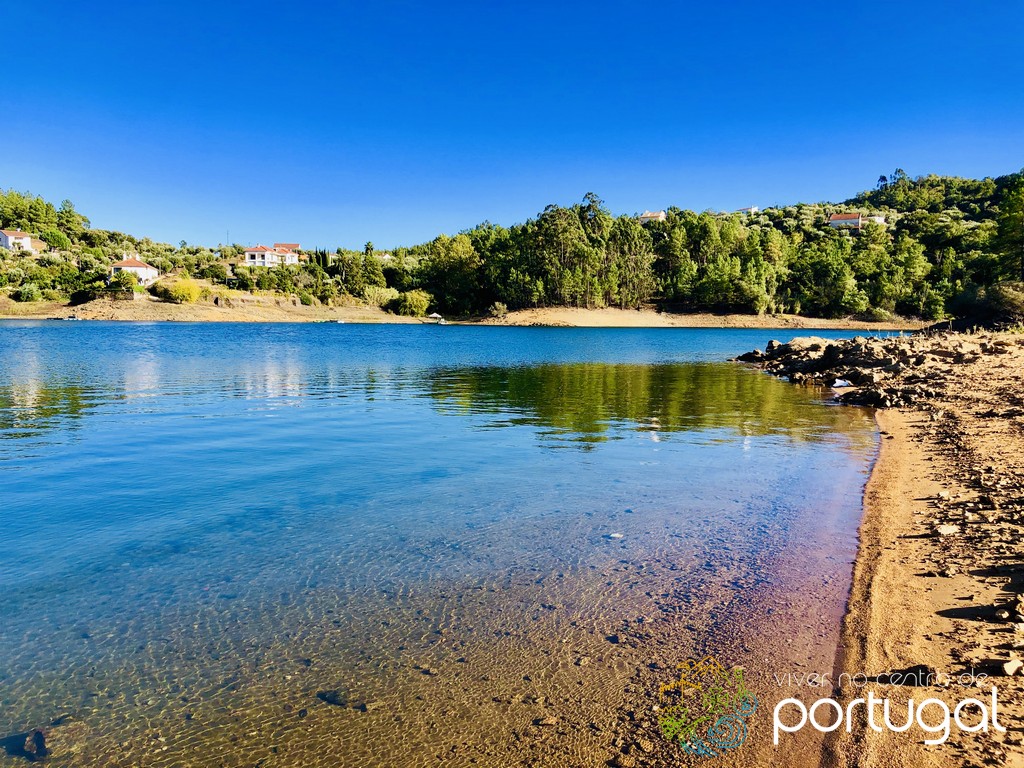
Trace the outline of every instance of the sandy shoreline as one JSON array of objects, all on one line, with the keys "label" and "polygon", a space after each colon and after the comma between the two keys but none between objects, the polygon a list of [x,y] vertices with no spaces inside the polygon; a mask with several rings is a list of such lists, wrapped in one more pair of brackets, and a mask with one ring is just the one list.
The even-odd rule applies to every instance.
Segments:
[{"label": "sandy shoreline", "polygon": [[[827,740],[821,766],[1024,766],[1024,666],[1017,661],[1024,657],[1024,566],[1020,566],[1019,528],[1024,508],[1024,411],[1020,385],[1024,365],[1024,336],[1007,334],[951,335],[918,342],[903,356],[895,346],[872,353],[885,364],[899,356],[896,375],[871,388],[899,402],[906,392],[913,406],[875,411],[881,438],[879,453],[864,492],[864,513],[835,677],[837,691],[821,690],[814,698],[833,695],[845,706],[869,693],[891,701],[894,723],[905,723],[908,700],[941,699],[951,710],[967,697],[990,702],[993,685],[998,691],[999,720],[1007,732],[966,733],[953,726],[947,742],[927,747],[919,727],[904,733],[870,731],[861,716],[851,735],[840,729]],[[896,685],[881,675],[918,673],[912,684]],[[806,367],[809,376],[833,376],[837,368]],[[971,725],[981,718],[973,707],[965,719]],[[934,704],[930,722],[942,719]],[[853,358],[871,359],[860,350]]]},{"label": "sandy shoreline", "polygon": [[[209,322],[323,322],[411,324],[434,322],[428,319],[397,316],[373,306],[355,304],[336,307],[302,305],[297,299],[269,296],[255,296],[235,292],[229,302],[179,305],[160,301],[148,295],[139,295],[135,301],[115,302],[103,299],[72,307],[58,302],[19,303],[0,298],[0,319],[42,320],[75,317],[83,320]],[[505,317],[450,321],[454,324],[557,327],[706,328],[758,328],[788,330],[815,329],[884,331],[889,330],[912,330],[922,327],[925,323],[910,320],[876,323],[847,319],[832,320],[791,315],[720,315],[707,313],[675,314],[651,310],[544,308],[511,312]]]}]

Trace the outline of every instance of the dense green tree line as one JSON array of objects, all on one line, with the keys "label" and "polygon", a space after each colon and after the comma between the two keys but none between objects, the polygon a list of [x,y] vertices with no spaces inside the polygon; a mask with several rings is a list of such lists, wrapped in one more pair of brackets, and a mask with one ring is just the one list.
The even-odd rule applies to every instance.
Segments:
[{"label": "dense green tree line", "polygon": [[[432,308],[456,316],[540,306],[637,308],[654,302],[678,311],[788,312],[827,317],[854,315],[880,317],[895,314],[936,318],[956,309],[960,300],[1003,280],[1024,280],[1024,172],[980,180],[934,176],[914,178],[899,170],[880,178],[876,187],[840,204],[807,204],[769,208],[753,214],[701,212],[669,208],[664,221],[640,222],[635,216],[614,216],[594,193],[573,206],[550,205],[535,218],[506,228],[487,222],[453,236],[441,235],[428,243],[383,253],[368,242],[363,250],[312,251],[302,265],[269,269],[240,266],[241,245],[199,246],[162,244],[117,232],[93,229],[69,200],[56,207],[37,196],[11,191],[0,194],[0,227],[24,229],[46,242],[52,251],[33,261],[0,251],[0,289],[58,297],[104,280],[111,260],[134,254],[166,272],[195,276],[253,291],[277,291],[299,295],[305,303],[336,301],[348,295],[399,311],[418,314]],[[883,215],[886,223],[867,222],[860,230],[830,228],[829,215],[848,212]]]}]

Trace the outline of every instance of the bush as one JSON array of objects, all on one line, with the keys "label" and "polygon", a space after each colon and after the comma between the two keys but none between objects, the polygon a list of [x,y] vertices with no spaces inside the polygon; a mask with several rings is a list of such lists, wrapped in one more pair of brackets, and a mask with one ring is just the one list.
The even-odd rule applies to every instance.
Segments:
[{"label": "bush", "polygon": [[953,302],[952,308],[955,314],[972,323],[980,325],[1012,325],[1024,321],[1024,282],[1004,282],[985,288],[972,287],[959,295]]},{"label": "bush", "polygon": [[111,287],[119,287],[128,290],[133,290],[138,283],[138,277],[132,272],[122,270],[115,272],[111,280]]},{"label": "bush", "polygon": [[42,291],[39,286],[33,283],[26,283],[15,290],[11,295],[14,300],[20,302],[32,302],[42,300],[43,296]]},{"label": "bush", "polygon": [[897,318],[894,314],[880,307],[872,307],[856,315],[855,319],[868,322],[891,322]]},{"label": "bush", "polygon": [[1024,282],[1005,282],[991,286],[985,293],[985,299],[988,310],[993,320],[999,323],[1014,324],[1024,322]]},{"label": "bush", "polygon": [[298,294],[298,298],[302,305],[307,306],[312,306],[314,303],[314,299],[312,295],[307,291],[300,291]]},{"label": "bush", "polygon": [[53,289],[47,289],[42,292],[42,296],[43,300],[48,301],[63,301],[64,297],[60,290]]},{"label": "bush", "polygon": [[496,302],[491,305],[488,311],[491,316],[495,318],[504,318],[508,313],[508,307],[502,302]]},{"label": "bush", "polygon": [[389,309],[397,314],[406,316],[419,317],[425,316],[432,300],[431,295],[421,290],[412,290],[401,294],[389,304]]},{"label": "bush", "polygon": [[184,278],[171,283],[161,281],[153,285],[149,290],[152,294],[166,301],[181,304],[197,302],[202,296],[203,292],[202,287],[195,281],[189,278]]},{"label": "bush", "polygon": [[369,304],[380,307],[384,307],[399,298],[400,292],[395,288],[372,285],[368,285],[363,290],[363,297]]},{"label": "bush", "polygon": [[228,276],[226,265],[218,262],[214,262],[206,265],[198,274],[214,283],[226,284]]}]

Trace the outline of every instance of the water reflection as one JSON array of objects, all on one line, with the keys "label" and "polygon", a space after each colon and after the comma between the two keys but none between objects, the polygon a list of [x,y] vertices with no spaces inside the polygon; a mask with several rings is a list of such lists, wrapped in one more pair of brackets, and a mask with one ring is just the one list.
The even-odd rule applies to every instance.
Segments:
[{"label": "water reflection", "polygon": [[724,429],[741,436],[784,434],[796,440],[811,440],[864,423],[865,411],[848,408],[821,408],[822,392],[791,386],[739,366],[728,364],[680,364],[626,365],[579,363],[510,368],[492,367],[440,370],[432,376],[426,388],[442,412],[450,414],[493,414],[500,417],[489,422],[492,427],[528,425],[544,429],[548,435],[591,444],[621,437],[623,431],[645,431],[657,436],[686,431]]},{"label": "water reflection", "polygon": [[866,413],[856,408],[821,408],[826,393],[792,386],[733,364],[660,364],[648,365],[585,363],[428,369],[387,368],[343,369],[328,367],[309,371],[295,361],[267,360],[226,377],[182,378],[155,359],[132,359],[116,379],[92,385],[63,383],[63,377],[21,380],[0,388],[0,439],[11,440],[76,429],[78,422],[104,404],[118,403],[125,416],[156,410],[201,410],[206,403],[229,400],[255,401],[260,411],[314,400],[319,407],[344,408],[346,400],[365,403],[406,398],[425,398],[439,412],[448,416],[493,417],[473,424],[476,429],[527,427],[537,431],[543,441],[592,445],[642,430],[656,440],[681,432],[722,429],[739,436],[785,435],[794,440],[815,440],[851,429],[863,438]]}]

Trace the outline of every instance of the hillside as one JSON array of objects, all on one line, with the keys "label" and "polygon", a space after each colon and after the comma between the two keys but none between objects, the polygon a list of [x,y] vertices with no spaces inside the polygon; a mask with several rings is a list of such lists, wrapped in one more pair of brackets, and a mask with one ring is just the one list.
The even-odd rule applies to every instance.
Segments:
[{"label": "hillside", "polygon": [[383,253],[375,249],[302,252],[300,264],[270,268],[243,266],[243,245],[169,245],[119,232],[95,229],[69,200],[57,206],[33,195],[10,190],[0,195],[0,228],[21,230],[48,244],[47,252],[34,255],[0,249],[0,291],[17,301],[88,301],[107,284],[111,263],[130,254],[177,278],[198,277],[247,292],[294,297],[308,306],[351,304],[352,298],[402,314],[421,315],[432,310],[458,316],[490,314],[498,318],[510,310],[551,307],[635,309],[655,303],[663,309],[682,312],[785,313],[825,318],[854,317],[886,321],[895,315],[933,319],[971,311],[987,288],[1001,281],[1019,279],[1024,268],[1024,173],[980,180],[935,176],[912,178],[899,169],[871,189],[840,203],[803,204],[733,213],[696,212],[672,207],[653,216],[613,215],[595,194],[570,207],[550,205],[534,219],[508,227],[484,223],[453,236],[441,235],[431,242]]}]

